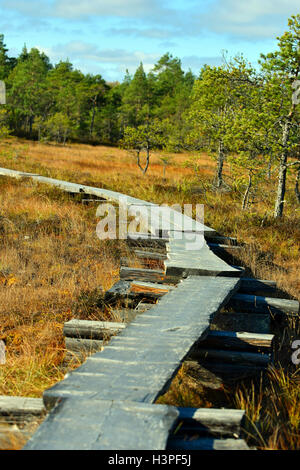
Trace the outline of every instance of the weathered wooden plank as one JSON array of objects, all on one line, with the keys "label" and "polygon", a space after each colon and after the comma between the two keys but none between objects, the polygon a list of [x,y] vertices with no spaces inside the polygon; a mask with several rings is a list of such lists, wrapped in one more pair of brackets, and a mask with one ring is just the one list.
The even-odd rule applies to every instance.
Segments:
[{"label": "weathered wooden plank", "polygon": [[[147,207],[149,217],[151,217],[151,232],[157,235],[166,237],[175,232],[178,234],[185,233],[197,233],[204,237],[204,235],[216,234],[215,230],[206,226],[198,220],[195,220],[181,212],[164,205],[158,206],[153,204],[151,207]],[[145,208],[141,209],[145,212]]]},{"label": "weathered wooden plank", "polygon": [[[178,417],[179,413],[175,407],[160,405],[151,405],[143,403],[123,402],[119,400],[104,400],[93,398],[78,398],[72,397],[60,401],[39,428],[36,433],[25,446],[24,450],[139,450],[165,450],[169,434]],[[81,410],[75,414],[74,410]]]},{"label": "weathered wooden plank", "polygon": [[108,346],[101,352],[95,354],[88,358],[84,365],[75,370],[61,382],[50,389],[44,392],[44,400],[50,408],[60,397],[75,394],[79,396],[96,396],[100,394],[102,398],[119,399],[148,402],[154,402],[158,395],[164,392],[192,346],[202,335],[206,334],[210,320],[217,310],[223,306],[238,289],[240,280],[232,278],[204,277],[191,277],[183,281],[160,300],[158,304],[153,306],[148,316],[140,315],[117,337],[113,338]]},{"label": "weathered wooden plank", "polygon": [[170,240],[167,246],[168,259],[164,261],[166,275],[186,277],[190,275],[207,276],[217,276],[236,277],[241,275],[241,271],[229,265],[215,255],[210,249],[207,244],[200,239],[197,239],[197,234],[185,234],[179,239],[170,234]]},{"label": "weathered wooden plank", "polygon": [[44,405],[43,400],[38,398],[32,398],[16,396],[0,396],[0,450],[14,450],[21,449],[25,443],[32,435],[36,430],[46,415],[46,411]]},{"label": "weathered wooden plank", "polygon": [[217,330],[243,332],[266,334],[270,334],[270,317],[269,313],[265,314],[259,313],[259,314],[251,312],[218,312],[214,317],[211,324],[211,330]]},{"label": "weathered wooden plank", "polygon": [[[270,353],[274,336],[272,335],[243,332],[215,331],[210,331],[205,339],[196,343],[190,354],[193,357],[197,357],[197,353],[201,350],[214,349],[221,349],[223,354],[226,349],[237,351],[250,351]],[[103,332],[103,337],[108,336],[107,331],[107,327],[102,326],[104,322],[94,322],[87,328],[87,320],[76,320],[76,330],[73,326],[71,331],[72,337],[66,337],[66,348],[71,351],[86,350],[101,350],[104,342],[99,339],[85,339],[88,338],[100,338],[99,330]],[[121,323],[119,327],[114,328],[115,334],[123,330],[123,324]],[[150,308],[152,304],[144,304],[140,308],[144,311]],[[83,327],[79,326],[82,321]],[[68,326],[66,331],[68,334]]]},{"label": "weathered wooden plank", "polygon": [[40,416],[45,412],[45,408],[42,399],[36,398],[13,396],[5,396],[1,395],[0,398],[0,421],[5,420],[5,421],[22,422],[26,420],[31,420],[33,417]]},{"label": "weathered wooden plank", "polygon": [[213,235],[207,238],[208,243],[221,244],[232,246],[233,245],[237,245],[237,239],[233,237],[219,236],[211,234]]},{"label": "weathered wooden plank", "polygon": [[299,313],[299,302],[295,300],[282,299],[276,298],[243,294],[237,294],[230,300],[230,305],[238,309],[252,311],[258,313],[267,313],[280,314],[284,313],[297,314]]},{"label": "weathered wooden plank", "polygon": [[261,354],[252,352],[224,350],[206,349],[201,349],[195,350],[188,356],[192,359],[200,360],[204,359],[205,361],[222,363],[229,363],[241,365],[252,365],[260,367],[267,367],[270,362],[270,356],[266,354]]},{"label": "weathered wooden plank", "polygon": [[169,240],[169,238],[165,237],[158,237],[148,233],[128,233],[127,236],[127,243],[131,246],[133,246],[158,247],[156,246],[164,247]]},{"label": "weathered wooden plank", "polygon": [[152,282],[161,282],[163,281],[165,276],[164,271],[160,270],[145,269],[139,268],[133,268],[122,266],[121,265],[120,272],[120,279],[129,280],[136,280]]},{"label": "weathered wooden plank", "polygon": [[117,282],[110,288],[110,289],[105,292],[105,300],[107,303],[111,303],[115,302],[120,299],[128,298],[129,291],[131,283],[130,281],[121,280]]},{"label": "weathered wooden plank", "polygon": [[180,424],[179,432],[186,432],[188,426],[190,430],[194,430],[198,433],[209,435],[212,434],[220,436],[235,437],[239,437],[241,433],[241,428],[245,419],[245,410],[228,409],[198,408],[181,407],[177,408],[179,413],[177,429]]},{"label": "weathered wooden plank", "polygon": [[132,281],[130,287],[130,291],[129,289],[130,294],[138,294],[155,298],[158,298],[166,294],[171,291],[175,287],[171,285],[156,284],[158,283]]},{"label": "weathered wooden plank", "polygon": [[120,300],[136,300],[140,298],[158,299],[167,293],[175,286],[163,283],[159,283],[161,284],[141,281],[134,281],[122,279],[116,282],[105,294],[105,301],[110,304],[113,304]]},{"label": "weathered wooden plank", "polygon": [[82,320],[72,319],[64,324],[63,332],[66,337],[75,338],[81,337],[82,338],[96,339],[101,340],[111,336],[117,334],[121,331],[126,328],[126,323],[106,322],[98,321]]},{"label": "weathered wooden plank", "polygon": [[257,351],[270,353],[271,352],[274,335],[245,332],[223,331],[210,331],[205,339],[196,343],[193,349],[196,351],[200,349],[208,349],[206,348],[225,350],[227,349],[237,351],[248,351],[257,352]]},{"label": "weathered wooden plank", "polygon": [[170,450],[190,451],[205,450],[251,450],[243,439],[230,439],[232,438],[224,439],[220,439],[205,437],[203,438],[197,438],[199,439],[192,438],[188,440],[177,438],[169,438],[167,449]]}]

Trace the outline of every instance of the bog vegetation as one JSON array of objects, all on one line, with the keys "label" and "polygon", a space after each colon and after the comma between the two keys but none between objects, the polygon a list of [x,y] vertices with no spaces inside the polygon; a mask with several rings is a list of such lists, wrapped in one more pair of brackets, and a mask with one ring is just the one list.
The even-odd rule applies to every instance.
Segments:
[{"label": "bog vegetation", "polygon": [[[227,60],[219,67],[204,66],[196,77],[190,72],[183,72],[179,59],[166,53],[147,75],[141,63],[133,77],[127,73],[122,83],[108,83],[100,76],[84,75],[67,61],[52,65],[46,55],[35,49],[28,51],[25,46],[19,58],[8,57],[4,37],[0,35],[0,80],[6,81],[7,105],[0,107],[1,166],[94,186],[107,188],[157,203],[203,203],[205,207],[205,223],[225,235],[236,237],[246,243],[237,262],[246,266],[256,278],[277,280],[278,288],[300,301],[299,264],[300,238],[300,210],[299,109],[297,91],[300,67],[300,14],[289,20],[287,32],[279,39],[276,51],[261,57],[260,68],[254,68],[242,56]],[[53,189],[25,181],[15,181],[0,177],[0,338],[6,341],[8,362],[0,368],[0,394],[34,396],[41,396],[44,389],[62,379],[68,365],[64,363],[63,323],[71,318],[112,319],[112,313],[103,303],[103,292],[118,279],[120,258],[129,256],[125,243],[111,240],[99,241],[95,233],[95,205],[83,206],[80,200]],[[162,402],[191,406],[234,406],[247,409],[249,441],[263,449],[299,449],[299,368],[291,362],[291,342],[300,337],[299,321],[287,321],[277,333],[275,365],[268,373],[264,383],[242,384],[215,397],[210,396],[189,384],[182,369]],[[139,266],[138,259],[132,259],[132,265]]]}]

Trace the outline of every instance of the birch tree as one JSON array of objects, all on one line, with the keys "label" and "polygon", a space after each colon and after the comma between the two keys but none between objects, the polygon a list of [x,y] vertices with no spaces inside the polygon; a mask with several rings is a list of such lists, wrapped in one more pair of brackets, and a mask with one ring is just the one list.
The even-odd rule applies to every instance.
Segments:
[{"label": "birch tree", "polygon": [[282,35],[278,40],[278,50],[266,55],[261,55],[261,66],[265,76],[265,89],[270,104],[269,108],[274,120],[273,127],[279,137],[279,141],[275,138],[273,142],[273,148],[278,160],[279,165],[278,172],[278,180],[274,212],[274,218],[282,217],[284,210],[288,169],[290,164],[289,158],[297,145],[295,141],[295,131],[299,125],[299,98],[298,89],[300,85],[299,79],[300,67],[300,15],[296,15],[291,17],[288,21],[289,30]]}]

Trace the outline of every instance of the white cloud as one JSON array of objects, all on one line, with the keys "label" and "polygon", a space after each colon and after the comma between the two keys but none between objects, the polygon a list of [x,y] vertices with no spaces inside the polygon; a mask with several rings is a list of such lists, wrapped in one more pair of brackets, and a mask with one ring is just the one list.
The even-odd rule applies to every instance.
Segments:
[{"label": "white cloud", "polygon": [[223,63],[223,59],[221,55],[219,56],[205,57],[201,57],[194,55],[190,56],[184,56],[182,59],[182,65],[185,69],[190,68],[195,71],[200,70],[203,65],[205,64],[213,66],[218,66],[222,64]]},{"label": "white cloud", "polygon": [[71,41],[69,43],[52,47],[50,54],[60,55],[64,57],[73,57],[83,59],[87,61],[92,61],[104,63],[118,63],[123,62],[127,64],[137,64],[141,61],[146,64],[151,63],[157,58],[157,54],[149,54],[139,51],[130,52],[123,49],[99,49],[96,45],[79,41]]},{"label": "white cloud", "polygon": [[299,0],[249,0],[245,1],[235,0],[216,0],[206,14],[198,19],[202,25],[206,23],[206,27],[212,31],[219,33],[226,33],[232,36],[247,38],[275,38],[276,34],[281,34],[282,27],[287,27],[287,18],[293,14],[297,14],[299,10]]},{"label": "white cloud", "polygon": [[156,8],[156,1],[150,2],[147,0],[109,0],[111,1],[103,0],[82,0],[78,2],[74,2],[74,0],[56,0],[54,4],[54,15],[66,18],[80,18],[84,16],[97,15],[101,16],[134,17],[140,17],[149,14]]},{"label": "white cloud", "polygon": [[73,63],[75,67],[80,67],[83,71],[87,67],[95,69],[95,65],[101,67],[105,64],[114,68],[117,66],[119,70],[126,70],[127,67],[130,71],[135,71],[140,62],[143,62],[145,70],[149,71],[160,56],[156,54],[139,51],[128,51],[122,48],[116,49],[101,49],[93,44],[80,41],[71,41],[65,44],[58,44],[50,48],[46,48],[41,46],[37,46],[39,50],[45,52],[53,63],[68,59]]},{"label": "white cloud", "polygon": [[9,10],[13,10],[25,15],[51,17],[57,17],[65,19],[77,19],[81,20],[87,17],[103,17],[108,16],[122,18],[144,18],[156,16],[168,11],[161,4],[158,0],[92,0],[82,0],[80,1],[68,0],[2,0],[2,6]]},{"label": "white cloud", "polygon": [[287,18],[299,11],[299,0],[189,0],[184,4],[184,0],[53,0],[0,0],[1,7],[7,12],[4,16],[18,13],[20,18],[33,22],[41,23],[46,20],[52,29],[54,24],[67,28],[70,24],[80,25],[80,29],[89,27],[104,29],[107,34],[113,34],[125,39],[127,36],[152,39],[161,42],[167,40],[178,40],[178,38],[199,38],[209,33],[223,35],[233,39],[250,41],[263,39],[274,39],[287,29]]},{"label": "white cloud", "polygon": [[[107,34],[111,35],[140,37],[158,39],[163,40],[161,39],[166,39],[170,37],[174,37],[175,33],[174,29],[152,28],[147,28],[125,27],[120,27],[118,28],[110,28],[106,30]],[[179,34],[179,31],[176,32]]]},{"label": "white cloud", "polygon": [[82,41],[72,41],[66,44],[58,44],[50,48],[46,48],[42,46],[36,46],[41,52],[45,52],[50,59],[52,63],[57,63],[61,60],[65,61],[68,58],[75,67],[86,73],[101,74],[107,81],[121,80],[125,74],[127,68],[131,74],[134,74],[141,61],[147,74],[158,60],[160,56],[159,54],[147,53],[137,50],[132,52],[124,49],[100,49],[95,45],[90,43],[86,43]]}]

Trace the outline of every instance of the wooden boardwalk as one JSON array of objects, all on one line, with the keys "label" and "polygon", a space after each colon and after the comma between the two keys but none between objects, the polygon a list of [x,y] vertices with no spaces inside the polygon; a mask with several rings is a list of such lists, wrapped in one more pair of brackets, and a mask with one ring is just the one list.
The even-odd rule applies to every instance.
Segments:
[{"label": "wooden boardwalk", "polygon": [[[153,236],[162,241],[167,254],[154,253],[154,259],[164,263],[164,271],[139,270],[136,274],[126,268],[121,273],[122,281],[106,294],[136,298],[140,296],[159,301],[134,318],[126,328],[110,325],[118,333],[103,350],[92,354],[79,368],[68,374],[63,380],[44,392],[43,398],[48,414],[45,420],[25,446],[24,450],[57,449],[113,449],[118,450],[209,449],[249,449],[243,439],[236,438],[239,434],[226,431],[235,415],[240,426],[244,413],[238,410],[182,410],[175,407],[154,404],[158,397],[165,392],[182,364],[193,353],[195,357],[195,345],[209,343],[209,354],[203,348],[198,351],[198,356],[215,363],[230,374],[241,371],[239,363],[244,360],[248,368],[260,370],[269,363],[270,335],[211,334],[210,326],[217,313],[231,301],[240,307],[253,308],[254,315],[259,313],[263,316],[268,308],[278,311],[299,311],[299,304],[292,301],[280,302],[281,299],[267,299],[253,295],[260,288],[273,289],[274,284],[262,281],[239,279],[244,270],[228,264],[216,255],[216,243],[208,244],[207,240],[218,236],[214,230],[196,221],[179,219],[172,209],[166,208],[161,212],[157,205],[111,191],[76,184],[11,170],[0,169],[0,175],[21,178],[30,178],[38,182],[50,184],[69,192],[93,195],[108,201],[121,202],[129,207],[139,206],[145,224],[152,235],[140,236],[144,242],[140,257],[151,257],[151,251],[145,252],[154,240]],[[196,425],[202,429],[199,439],[192,442],[169,437],[180,420]],[[93,329],[94,339],[86,332],[85,345],[90,344],[97,349],[97,343],[108,325],[89,325],[83,327]],[[215,434],[211,432],[212,425],[204,425],[206,419],[210,423],[221,423],[219,431]],[[234,346],[236,351],[218,351],[218,344],[225,348]],[[70,338],[76,337],[76,332],[70,333],[71,325],[67,326]],[[258,342],[263,352],[256,352]],[[138,236],[132,235],[131,241],[137,240]],[[198,420],[190,416],[203,416]],[[166,283],[176,280],[169,287]]]}]

